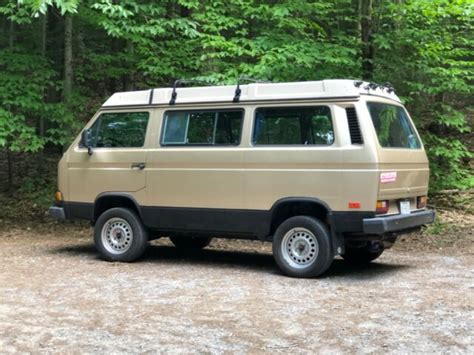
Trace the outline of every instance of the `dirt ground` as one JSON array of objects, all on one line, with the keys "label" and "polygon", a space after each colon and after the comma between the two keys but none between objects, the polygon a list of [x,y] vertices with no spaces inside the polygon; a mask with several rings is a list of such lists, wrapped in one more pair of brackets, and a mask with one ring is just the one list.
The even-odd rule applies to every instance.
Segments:
[{"label": "dirt ground", "polygon": [[41,229],[3,223],[0,229],[0,353],[26,352],[41,353],[270,353],[474,353],[474,249],[471,229],[464,230],[462,242],[446,242],[456,240],[456,232],[448,229],[442,236],[427,236],[430,248],[418,248],[426,244],[420,235],[405,237],[398,246],[388,251],[371,266],[353,268],[337,257],[326,277],[317,279],[293,279],[281,275],[272,258],[269,244],[245,241],[215,240],[207,250],[192,254],[180,252],[165,239],[153,242],[142,260],[133,264],[110,263],[99,260],[92,243],[91,229],[79,224],[55,224]]}]

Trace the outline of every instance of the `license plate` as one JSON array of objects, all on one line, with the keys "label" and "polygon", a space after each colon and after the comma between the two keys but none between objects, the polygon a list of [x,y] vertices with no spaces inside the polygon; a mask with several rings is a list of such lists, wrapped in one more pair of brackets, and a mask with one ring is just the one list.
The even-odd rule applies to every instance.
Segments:
[{"label": "license plate", "polygon": [[400,213],[403,214],[409,214],[410,212],[410,201],[400,201]]}]

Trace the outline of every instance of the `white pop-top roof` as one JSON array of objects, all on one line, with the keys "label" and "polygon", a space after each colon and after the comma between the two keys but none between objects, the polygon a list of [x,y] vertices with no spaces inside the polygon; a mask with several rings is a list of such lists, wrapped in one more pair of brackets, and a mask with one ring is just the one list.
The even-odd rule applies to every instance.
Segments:
[{"label": "white pop-top roof", "polygon": [[[397,95],[389,88],[365,82],[350,80],[324,80],[315,81],[280,83],[253,83],[240,86],[239,102],[273,100],[288,100],[346,98],[356,98],[363,94],[380,96],[400,102]],[[236,93],[237,85],[223,86],[177,87],[175,104],[188,103],[200,103],[227,102],[232,103]],[[172,97],[173,88],[159,88],[147,90],[115,93],[104,103],[103,107],[145,105],[169,105]]]}]

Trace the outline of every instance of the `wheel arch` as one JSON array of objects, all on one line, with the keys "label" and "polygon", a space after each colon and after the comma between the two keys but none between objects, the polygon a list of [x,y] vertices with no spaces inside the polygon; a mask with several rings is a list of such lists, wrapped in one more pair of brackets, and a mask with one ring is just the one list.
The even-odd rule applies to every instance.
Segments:
[{"label": "wheel arch", "polygon": [[105,192],[98,195],[95,200],[94,203],[93,219],[92,222],[94,223],[102,213],[109,209],[117,207],[127,208],[137,213],[138,216],[143,220],[140,206],[132,195],[128,193],[120,192]]},{"label": "wheel arch", "polygon": [[332,215],[332,211],[327,203],[317,198],[305,197],[287,197],[278,200],[274,203],[270,211],[270,233],[272,236],[277,227],[285,220],[291,217],[299,215],[306,215],[315,217],[330,225],[330,216]]}]

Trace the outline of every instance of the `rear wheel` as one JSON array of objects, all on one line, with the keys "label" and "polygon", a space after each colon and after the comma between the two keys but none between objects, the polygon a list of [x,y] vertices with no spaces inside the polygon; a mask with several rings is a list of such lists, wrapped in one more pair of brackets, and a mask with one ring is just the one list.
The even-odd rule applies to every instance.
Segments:
[{"label": "rear wheel", "polygon": [[209,237],[199,237],[180,235],[170,237],[170,239],[174,245],[178,248],[182,249],[199,250],[204,248],[208,246],[213,238]]},{"label": "rear wheel", "polygon": [[330,235],[326,226],[321,222],[313,217],[305,216],[290,217],[277,228],[273,241],[273,255],[276,262],[280,269],[288,276],[306,278],[318,276],[325,272],[330,266],[333,259],[333,255],[331,251]]},{"label": "rear wheel", "polygon": [[359,248],[351,247],[345,247],[345,252],[342,256],[344,260],[350,263],[355,264],[367,264],[371,262],[381,256],[384,250],[383,247],[374,250],[372,246],[368,244],[368,245]]},{"label": "rear wheel", "polygon": [[136,213],[131,210],[123,208],[113,208],[106,211],[100,215],[95,224],[94,237],[95,246],[103,258],[110,261],[119,261],[130,262],[135,260],[142,256],[146,248],[148,241],[147,231]]}]

